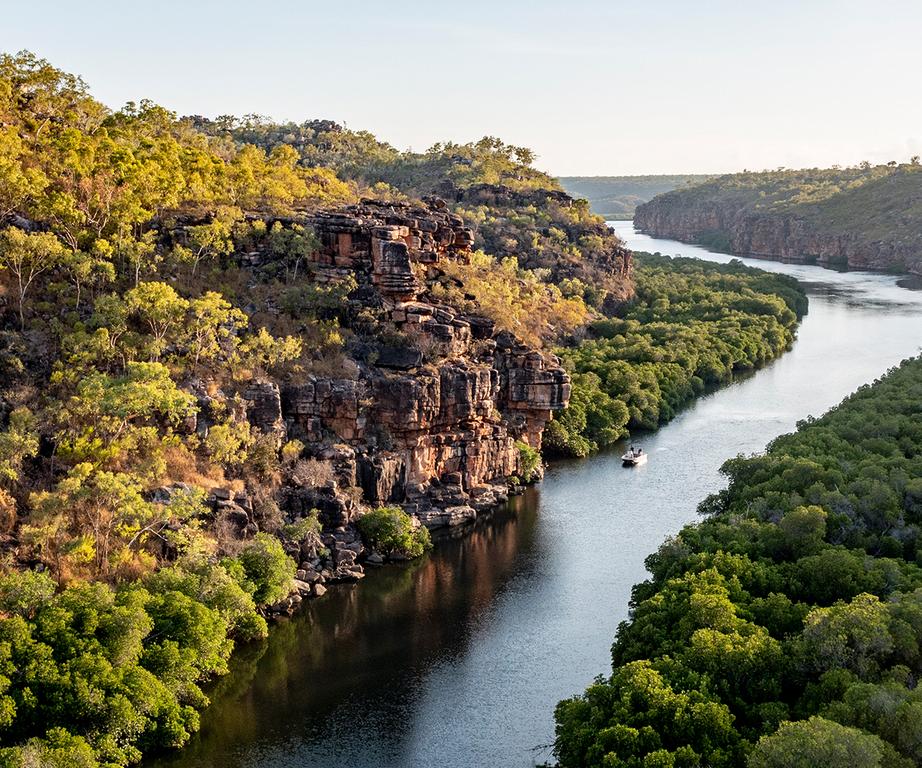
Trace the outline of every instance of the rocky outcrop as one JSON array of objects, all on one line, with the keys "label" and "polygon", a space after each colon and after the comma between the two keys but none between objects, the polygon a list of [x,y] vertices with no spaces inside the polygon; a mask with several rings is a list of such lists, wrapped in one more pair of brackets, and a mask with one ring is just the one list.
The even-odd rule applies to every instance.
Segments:
[{"label": "rocky outcrop", "polygon": [[755,212],[748,206],[728,201],[685,199],[679,191],[658,197],[636,208],[634,223],[637,229],[654,236],[714,246],[736,255],[817,264],[824,266],[922,274],[922,253],[913,242],[902,242],[897,235],[888,240],[869,240],[854,232],[828,232],[819,230],[815,224],[793,214]]},{"label": "rocky outcrop", "polygon": [[[248,420],[261,431],[304,443],[303,459],[328,463],[331,470],[313,485],[288,488],[282,502],[293,518],[318,508],[326,530],[342,528],[354,521],[358,505],[401,504],[429,526],[457,524],[504,500],[521,469],[520,442],[539,450],[544,426],[568,402],[571,382],[555,357],[521,345],[510,333],[497,333],[490,319],[469,315],[430,299],[427,288],[446,260],[468,260],[474,236],[441,200],[430,199],[424,207],[382,204],[370,201],[338,211],[318,213],[307,219],[322,245],[308,266],[320,283],[350,276],[357,282],[357,310],[375,309],[375,328],[357,334],[355,366],[340,376],[307,376],[297,383],[254,382],[242,393]],[[268,255],[248,254],[248,264],[257,269]]]},{"label": "rocky outcrop", "polygon": [[264,433],[274,435],[280,443],[286,436],[286,431],[282,413],[280,392],[278,384],[270,381],[257,380],[250,383],[243,392],[243,398],[246,403],[246,410],[249,423]]}]

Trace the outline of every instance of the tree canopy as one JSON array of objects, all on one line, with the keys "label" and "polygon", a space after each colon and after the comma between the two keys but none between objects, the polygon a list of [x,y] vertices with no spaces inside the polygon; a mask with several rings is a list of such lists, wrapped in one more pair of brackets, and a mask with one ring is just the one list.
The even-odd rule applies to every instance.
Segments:
[{"label": "tree canopy", "polygon": [[[646,560],[651,579],[634,587],[630,619],[621,624],[612,649],[613,675],[600,679],[582,695],[558,704],[556,752],[561,766],[699,765],[768,767],[822,765],[911,766],[919,763],[922,745],[912,721],[920,712],[915,682],[922,671],[922,555],[915,478],[922,474],[922,359],[908,361],[871,386],[865,386],[821,418],[801,422],[797,432],[777,438],[762,456],[732,458],[722,467],[730,486],[700,504],[705,521],[685,528]],[[660,722],[649,722],[660,707],[680,696],[690,700]]]}]

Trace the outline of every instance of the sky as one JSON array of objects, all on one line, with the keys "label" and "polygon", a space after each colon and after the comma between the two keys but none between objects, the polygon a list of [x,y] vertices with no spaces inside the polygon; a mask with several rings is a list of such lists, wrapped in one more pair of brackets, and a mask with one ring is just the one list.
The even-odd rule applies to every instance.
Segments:
[{"label": "sky", "polygon": [[261,114],[280,120],[333,119],[355,129],[366,129],[400,149],[424,150],[438,141],[468,142],[490,134],[537,151],[539,167],[557,175],[617,175],[659,173],[719,173],[750,169],[902,161],[922,152],[922,104],[916,83],[922,68],[922,2],[898,0],[564,0],[355,1],[121,0],[0,0],[0,52],[28,49],[63,69],[82,75],[97,98],[114,108],[146,97],[182,115]]}]

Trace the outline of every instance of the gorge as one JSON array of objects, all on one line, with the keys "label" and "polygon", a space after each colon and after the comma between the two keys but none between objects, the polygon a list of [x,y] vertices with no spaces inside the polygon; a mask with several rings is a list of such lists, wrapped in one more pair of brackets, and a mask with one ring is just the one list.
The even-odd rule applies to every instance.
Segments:
[{"label": "gorge", "polygon": [[922,190],[918,162],[908,163],[838,169],[780,170],[722,176],[689,187],[668,192],[638,206],[634,221],[638,229],[654,236],[710,245],[741,256],[819,263],[823,266],[921,274],[918,204]]},{"label": "gorge", "polygon": [[[293,620],[274,629],[267,643],[247,649],[214,691],[214,705],[203,714],[202,731],[184,751],[151,763],[158,766],[324,765],[334,756],[354,766],[469,765],[529,766],[550,759],[553,703],[582,689],[609,664],[609,647],[618,622],[625,617],[632,584],[645,579],[644,558],[668,536],[695,518],[695,504],[724,484],[717,470],[726,458],[757,451],[810,414],[818,415],[858,387],[919,350],[920,295],[898,287],[893,277],[764,261],[757,266],[793,275],[808,285],[811,305],[791,352],[765,368],[697,401],[668,425],[642,439],[652,459],[639,473],[623,470],[615,459],[618,449],[581,461],[552,464],[542,484],[516,500],[513,511],[483,522],[470,538],[439,543],[431,556],[416,566],[388,568],[357,587],[343,587],[312,603]],[[630,248],[725,261],[729,258],[694,246],[637,235],[628,223],[615,225]]]},{"label": "gorge", "polygon": [[[425,208],[367,202],[343,211],[322,212],[307,220],[322,245],[304,261],[320,285],[353,279],[357,286],[352,303],[355,312],[376,313],[377,334],[356,345],[356,357],[339,378],[308,377],[305,382],[281,387],[269,381],[252,387],[246,397],[250,422],[264,432],[281,429],[280,440],[299,439],[311,454],[335,461],[337,480],[294,501],[300,510],[320,509],[322,522],[332,528],[353,523],[357,506],[344,489],[362,488],[364,501],[375,505],[401,503],[430,527],[463,523],[507,498],[508,477],[522,473],[519,444],[540,450],[543,425],[569,401],[569,379],[553,358],[522,344],[510,333],[494,333],[495,323],[487,317],[466,315],[447,305],[426,300],[426,280],[439,273],[440,261],[469,259],[473,235],[456,216],[437,198]],[[265,268],[262,255],[257,251],[246,256],[252,269]]]},{"label": "gorge", "polygon": [[[850,664],[912,705],[921,668],[922,594],[899,596],[922,582],[922,489],[914,362],[879,401],[836,423],[806,421],[804,430],[830,439],[806,457],[732,458],[800,439],[772,439],[918,350],[919,300],[895,274],[917,270],[919,163],[719,176],[660,196],[639,210],[637,222],[715,247],[800,262],[750,264],[607,222],[535,165],[535,152],[491,137],[407,151],[328,119],[277,122],[257,114],[183,117],[146,99],[113,110],[93,97],[83,80],[26,51],[0,54],[0,767],[123,768],[139,763],[177,765],[529,765],[558,757],[563,768],[661,766],[695,765],[701,754],[716,768],[738,768],[786,718],[856,718],[842,697],[867,694],[826,664],[851,650],[812,646],[805,623],[870,607],[886,667]],[[619,682],[600,683],[557,708],[556,752],[551,752],[553,703],[586,689],[619,625],[614,665],[650,662],[650,678],[676,686],[667,700],[713,718],[689,736],[667,707],[664,739],[645,718],[658,707],[595,707]],[[860,723],[846,735],[873,750],[902,750],[895,763],[845,768],[903,768],[918,746],[876,724]],[[739,649],[764,651],[754,699],[725,676]],[[674,568],[683,570],[696,602],[660,618]],[[651,460],[631,473],[616,460],[629,433]],[[750,497],[741,476],[767,466],[773,486]],[[894,274],[824,271],[811,264],[874,267]],[[684,180],[633,178],[649,193]],[[641,643],[647,615],[667,628]],[[837,709],[810,708],[817,685]],[[620,180],[590,181],[603,199]],[[697,502],[714,515],[689,528]],[[721,461],[734,484],[721,492]]]}]

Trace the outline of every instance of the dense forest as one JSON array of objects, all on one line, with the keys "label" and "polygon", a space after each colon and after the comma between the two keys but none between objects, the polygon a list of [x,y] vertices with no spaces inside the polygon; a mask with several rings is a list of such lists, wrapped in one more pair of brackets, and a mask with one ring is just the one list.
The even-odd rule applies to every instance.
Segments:
[{"label": "dense forest", "polygon": [[692,241],[742,255],[771,256],[819,262],[825,265],[876,269],[902,272],[922,270],[918,255],[922,249],[922,167],[917,156],[908,162],[873,165],[866,163],[847,168],[762,171],[731,174],[663,194],[637,208],[636,225],[652,234]]},{"label": "dense forest", "polygon": [[588,200],[593,212],[609,220],[631,220],[637,206],[650,200],[657,195],[709,180],[712,176],[700,174],[680,175],[597,176],[581,176],[559,177],[558,181],[566,192],[575,197]]},{"label": "dense forest", "polygon": [[[365,444],[350,431],[364,419],[355,413],[336,435],[312,417],[297,435],[280,423],[279,384],[312,406],[315,391],[326,391],[324,418],[335,419],[351,391],[355,410],[375,404],[360,386],[380,384],[384,394],[433,383],[492,383],[497,357],[523,359],[523,371],[556,364],[550,351],[562,346],[578,381],[551,445],[578,456],[632,424],[648,427],[666,419],[695,391],[780,352],[789,342],[803,299],[789,283],[735,266],[711,270],[649,257],[635,291],[630,256],[600,218],[534,166],[532,153],[488,137],[472,144],[440,144],[423,153],[404,152],[326,120],[280,125],[260,117],[182,118],[146,100],[112,111],[94,99],[82,80],[26,52],[0,56],[0,765],[125,766],[152,750],[183,745],[197,728],[205,681],[224,672],[234,644],[265,636],[271,607],[325,591],[321,580],[355,580],[364,575],[355,557],[400,560],[425,553],[430,537],[418,519],[378,493],[387,467],[373,454],[357,469],[356,451],[393,447],[393,435],[378,431]],[[404,278],[432,304],[414,305],[438,332],[477,351],[470,360],[448,342],[421,341],[396,328],[368,274],[336,265],[343,241],[334,228],[379,214],[411,225],[386,225],[382,236],[432,244],[425,264],[406,264]],[[513,487],[540,473],[535,447],[505,438],[515,458],[499,480]],[[492,399],[480,409],[489,434],[506,429]],[[433,479],[434,495],[461,488],[450,472]],[[563,397],[565,374],[557,368],[543,384]],[[472,338],[471,324],[457,313],[471,313],[488,338]],[[321,214],[336,249],[309,223]],[[438,247],[461,255],[433,263]],[[723,344],[708,336],[732,331]],[[682,354],[667,352],[682,338]]]},{"label": "dense forest", "polygon": [[612,650],[613,674],[599,679],[582,695],[558,705],[556,752],[561,766],[748,766],[755,768],[822,765],[828,768],[907,768],[922,762],[922,742],[918,726],[922,704],[917,683],[922,667],[918,638],[922,635],[922,504],[922,360],[914,359],[861,389],[823,417],[802,422],[795,433],[776,438],[763,456],[731,459],[722,467],[730,486],[700,504],[704,522],[688,526],[646,560],[652,579],[634,587],[630,618],[620,626]]},{"label": "dense forest", "polygon": [[807,297],[794,279],[753,269],[735,261],[727,265],[649,254],[635,254],[635,296],[620,317],[601,319],[590,324],[590,338],[557,352],[572,372],[573,388],[569,407],[545,429],[545,447],[548,452],[581,457],[626,436],[628,429],[652,429],[672,419],[680,408],[707,389],[727,382],[736,373],[757,368],[784,352],[793,341],[798,321],[807,310]]},{"label": "dense forest", "polygon": [[[502,327],[539,346],[575,329],[630,290],[629,275],[610,275],[601,258],[619,245],[602,222],[531,166],[531,154],[490,138],[467,146],[443,145],[421,155],[395,152],[368,135],[325,122],[279,127],[260,120],[181,118],[146,100],[113,112],[92,98],[84,81],[28,53],[0,56],[0,532],[0,761],[5,765],[128,765],[149,750],[182,745],[197,728],[203,682],[224,671],[234,643],[266,635],[264,607],[288,598],[294,578],[357,577],[347,545],[383,559],[419,556],[428,546],[428,533],[401,509],[366,503],[353,475],[341,502],[364,511],[355,532],[362,542],[344,541],[339,521],[284,501],[337,483],[333,459],[309,452],[305,443],[256,426],[245,397],[253,383],[328,381],[368,364],[395,336],[349,273],[321,281],[309,263],[321,244],[301,216],[367,199],[412,203],[436,190],[473,220],[481,264],[503,264],[493,289],[513,291],[514,317],[494,302]],[[446,302],[467,300],[456,275],[433,280]],[[534,459],[522,445],[522,469],[533,471]]]}]

